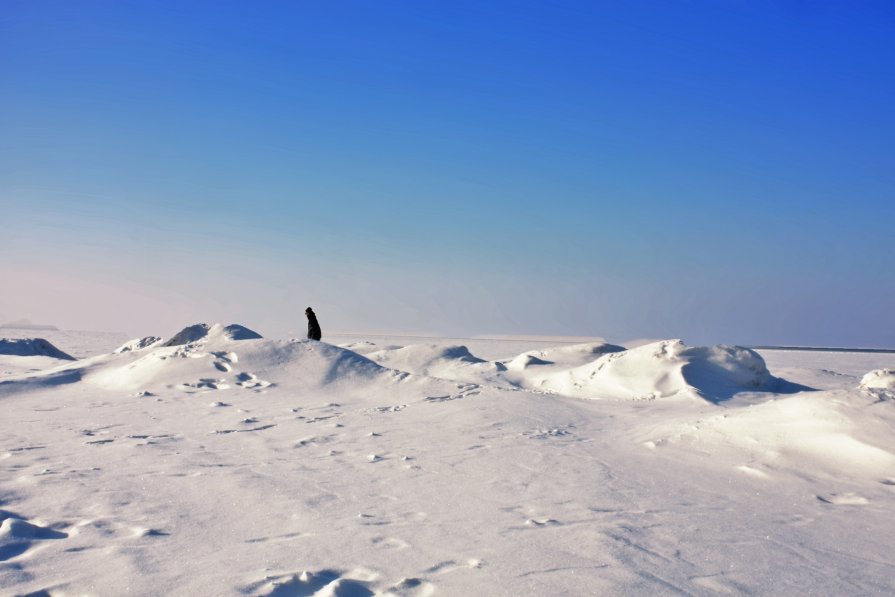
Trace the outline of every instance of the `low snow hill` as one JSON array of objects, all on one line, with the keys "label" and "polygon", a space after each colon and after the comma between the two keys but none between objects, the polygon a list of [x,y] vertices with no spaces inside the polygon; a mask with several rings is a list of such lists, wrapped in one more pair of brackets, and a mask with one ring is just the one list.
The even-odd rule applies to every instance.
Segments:
[{"label": "low snow hill", "polygon": [[241,325],[196,324],[166,338],[146,337],[80,360],[0,354],[0,595],[349,595],[810,594],[890,594],[895,592],[895,552],[890,520],[895,500],[895,404],[890,394],[892,355],[760,352],[737,347],[690,347],[675,339],[653,342],[630,349],[599,342],[540,348],[489,360],[454,342],[355,341],[342,347],[315,341],[266,339]]}]

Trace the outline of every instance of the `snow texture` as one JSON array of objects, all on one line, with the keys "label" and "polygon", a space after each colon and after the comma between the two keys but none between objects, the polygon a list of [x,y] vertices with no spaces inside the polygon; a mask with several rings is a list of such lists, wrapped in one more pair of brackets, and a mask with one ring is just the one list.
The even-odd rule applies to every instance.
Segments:
[{"label": "snow texture", "polygon": [[632,348],[593,343],[533,349],[538,343],[467,341],[407,345],[403,338],[353,339],[342,347],[303,340],[265,339],[241,326],[198,325],[158,342],[116,353],[99,350],[79,361],[0,355],[0,398],[4,413],[0,445],[0,594],[309,595],[892,594],[895,590],[895,553],[890,519],[895,500],[895,410],[868,392],[889,387],[893,355],[756,351],[735,347],[690,347],[673,339]]}]

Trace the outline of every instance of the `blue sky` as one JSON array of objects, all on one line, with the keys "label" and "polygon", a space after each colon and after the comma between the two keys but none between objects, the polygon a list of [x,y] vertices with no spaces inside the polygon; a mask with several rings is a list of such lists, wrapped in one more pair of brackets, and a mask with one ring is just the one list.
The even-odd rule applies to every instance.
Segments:
[{"label": "blue sky", "polygon": [[164,334],[193,321],[236,321],[275,336],[303,328],[303,307],[314,304],[325,330],[410,331],[455,335],[514,333],[682,338],[693,343],[787,343],[895,346],[895,244],[891,233],[895,210],[895,11],[888,2],[747,2],[743,0],[627,2],[55,2],[5,1],[0,17],[0,211],[3,223],[0,318],[28,317],[68,327]]}]

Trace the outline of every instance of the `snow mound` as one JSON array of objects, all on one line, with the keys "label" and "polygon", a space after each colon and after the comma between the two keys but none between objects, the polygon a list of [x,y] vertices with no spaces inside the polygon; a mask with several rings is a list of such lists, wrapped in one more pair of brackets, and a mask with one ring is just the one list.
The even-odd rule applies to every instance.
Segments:
[{"label": "snow mound", "polygon": [[25,356],[23,357],[38,356],[42,356],[67,360],[76,360],[75,358],[60,350],[46,340],[41,338],[10,339],[6,338],[0,338],[0,355]]},{"label": "snow mound", "polygon": [[381,350],[368,353],[367,357],[383,366],[410,373],[464,382],[479,383],[483,382],[500,384],[507,383],[499,375],[508,369],[504,364],[484,360],[472,354],[466,346],[458,345],[419,344],[405,347]]},{"label": "snow mound", "polygon": [[238,340],[261,339],[261,335],[243,326],[236,324],[232,324],[225,326],[218,324],[210,325],[203,323],[199,323],[187,327],[183,329],[162,345],[163,347],[180,346],[202,340],[215,339]]},{"label": "snow mound", "polygon": [[506,363],[507,368],[514,371],[527,369],[528,367],[542,365],[550,365],[555,364],[554,362],[545,360],[528,353],[523,353]]},{"label": "snow mound", "polygon": [[735,346],[689,347],[679,340],[667,340],[629,350],[606,354],[587,364],[568,370],[546,375],[537,381],[539,387],[567,395],[585,398],[608,398],[651,399],[678,396],[696,397],[715,402],[725,400],[742,391],[774,391],[780,389],[782,382],[770,374],[762,357],[752,350]]},{"label": "snow mound", "polygon": [[880,397],[895,398],[895,369],[884,368],[871,371],[863,376],[859,385],[859,389],[867,391]]},{"label": "snow mound", "polygon": [[243,340],[260,339],[263,337],[256,332],[238,324],[231,324],[226,326],[222,326],[219,324],[215,324],[209,332],[210,337],[219,334],[223,337],[232,340],[240,341]]},{"label": "snow mound", "polygon": [[250,390],[261,392],[274,385],[306,391],[344,382],[362,385],[373,378],[391,380],[401,377],[398,373],[385,368],[357,353],[322,342],[266,340],[245,327],[197,324],[186,328],[171,340],[182,344],[155,344],[143,350],[108,355],[84,366],[83,377],[88,383],[110,389],[134,391],[160,391],[164,388],[182,390],[188,393],[227,390]]},{"label": "snow mound", "polygon": [[130,340],[115,350],[114,353],[118,354],[119,353],[131,352],[145,349],[160,343],[162,338],[155,336],[146,336],[146,337]]}]

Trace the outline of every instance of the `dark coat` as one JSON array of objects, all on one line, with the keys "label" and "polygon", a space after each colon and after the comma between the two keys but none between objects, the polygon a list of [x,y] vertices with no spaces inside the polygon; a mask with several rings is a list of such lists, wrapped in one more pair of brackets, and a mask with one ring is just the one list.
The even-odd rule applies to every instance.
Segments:
[{"label": "dark coat", "polygon": [[322,337],[322,332],[314,312],[309,307],[306,311],[306,313],[308,320],[308,338],[319,341]]}]

